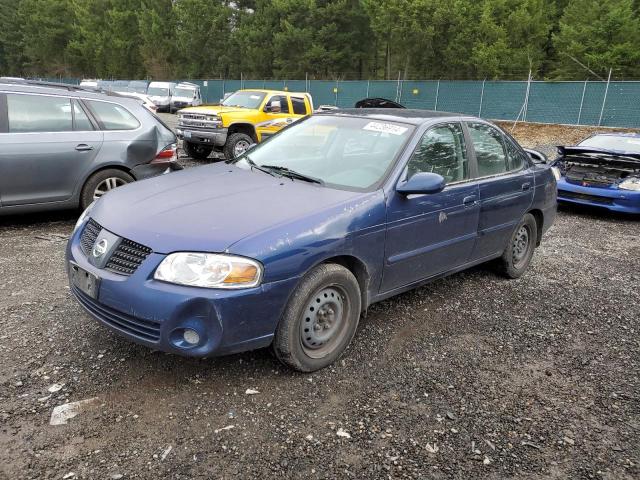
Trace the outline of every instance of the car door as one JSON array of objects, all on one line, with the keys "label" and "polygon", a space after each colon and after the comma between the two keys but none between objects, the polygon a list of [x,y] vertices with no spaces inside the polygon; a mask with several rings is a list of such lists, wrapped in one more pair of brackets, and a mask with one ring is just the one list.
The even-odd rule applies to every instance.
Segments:
[{"label": "car door", "polygon": [[384,269],[381,291],[388,292],[455,268],[467,262],[474,245],[477,232],[479,211],[478,200],[478,186],[473,177],[462,125],[456,122],[439,124],[427,130],[409,159],[400,183],[418,172],[433,172],[442,175],[447,183],[440,193],[406,196],[393,191],[387,201],[387,226]]},{"label": "car door", "polygon": [[468,122],[467,126],[477,164],[480,201],[480,211],[478,235],[472,256],[472,261],[495,256],[503,252],[515,226],[526,212],[533,201],[534,179],[530,163],[523,152],[511,139],[504,136],[497,128],[482,122]]},{"label": "car door", "polygon": [[265,104],[264,109],[267,119],[256,126],[261,141],[278,132],[278,131],[292,123],[303,115],[293,113],[289,95],[275,94],[268,98]]},{"label": "car door", "polygon": [[68,97],[30,94],[7,93],[5,97],[7,117],[6,131],[0,134],[0,193],[3,206],[56,202],[70,199],[77,190],[79,182],[95,157],[102,144],[102,132],[93,130],[93,126],[86,113],[78,103]]}]

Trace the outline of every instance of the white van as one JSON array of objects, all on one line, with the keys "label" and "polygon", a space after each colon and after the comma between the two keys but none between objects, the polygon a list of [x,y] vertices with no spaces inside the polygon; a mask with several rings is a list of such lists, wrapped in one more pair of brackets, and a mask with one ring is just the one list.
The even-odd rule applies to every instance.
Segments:
[{"label": "white van", "polygon": [[193,107],[201,105],[202,101],[200,87],[195,84],[186,82],[178,83],[175,88],[171,103],[171,107],[173,111],[188,107]]},{"label": "white van", "polygon": [[174,94],[174,90],[177,84],[173,82],[152,82],[148,85],[147,94],[158,108],[158,112],[163,111],[168,112],[172,110],[171,102]]}]

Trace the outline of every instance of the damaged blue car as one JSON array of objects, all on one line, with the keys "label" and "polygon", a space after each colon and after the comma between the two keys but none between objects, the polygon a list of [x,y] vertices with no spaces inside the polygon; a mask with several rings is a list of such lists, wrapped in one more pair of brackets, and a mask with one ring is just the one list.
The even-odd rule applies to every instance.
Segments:
[{"label": "damaged blue car", "polygon": [[493,261],[508,278],[518,278],[527,270],[535,250],[556,216],[556,179],[549,165],[537,165],[510,136],[488,121],[439,111],[354,109],[314,115],[293,124],[231,162],[200,167],[118,188],[90,206],[78,221],[67,247],[68,270],[72,294],[90,315],[113,331],[148,347],[187,356],[206,357],[271,346],[277,358],[290,367],[307,373],[327,366],[344,353],[355,334],[361,313],[371,304],[482,262]]}]

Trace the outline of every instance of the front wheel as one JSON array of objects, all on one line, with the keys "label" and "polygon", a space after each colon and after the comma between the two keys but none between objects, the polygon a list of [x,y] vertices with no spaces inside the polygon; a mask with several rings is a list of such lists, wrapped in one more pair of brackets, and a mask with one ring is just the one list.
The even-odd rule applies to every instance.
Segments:
[{"label": "front wheel", "polygon": [[186,154],[190,157],[197,160],[204,160],[208,158],[212,151],[214,147],[201,144],[199,144],[183,141],[183,147]]},{"label": "front wheel", "polygon": [[93,201],[98,199],[109,191],[113,189],[134,181],[133,177],[125,172],[115,169],[106,169],[93,174],[86,182],[81,193],[80,205],[83,210],[87,208]]},{"label": "front wheel", "polygon": [[507,278],[516,279],[523,275],[527,269],[531,261],[537,241],[537,223],[533,215],[526,213],[515,229],[511,237],[508,245],[499,261],[501,271]]},{"label": "front wheel", "polygon": [[232,160],[238,157],[244,153],[253,143],[255,143],[251,136],[244,133],[234,133],[228,137],[224,147],[224,155],[227,160]]},{"label": "front wheel", "polygon": [[278,359],[287,366],[302,372],[312,372],[328,366],[342,355],[350,343],[357,329],[361,308],[361,298],[359,285],[353,274],[346,268],[336,264],[323,264],[308,273],[293,293],[276,331],[273,348]]}]

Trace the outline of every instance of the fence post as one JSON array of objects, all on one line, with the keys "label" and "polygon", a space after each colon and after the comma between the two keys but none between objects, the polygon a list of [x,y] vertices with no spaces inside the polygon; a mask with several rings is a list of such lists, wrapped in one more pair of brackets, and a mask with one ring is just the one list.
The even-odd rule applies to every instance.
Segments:
[{"label": "fence post", "polygon": [[369,98],[370,84],[370,80],[367,80],[367,85],[366,94],[365,98]]},{"label": "fence post", "polygon": [[529,72],[525,97],[525,101],[523,109],[523,122],[526,122],[527,112],[528,108],[528,104],[530,92],[531,82],[531,69]]},{"label": "fence post", "polygon": [[606,86],[601,110],[598,123],[598,126],[601,126],[602,119],[605,106],[609,88],[612,70],[610,67],[610,69]]},{"label": "fence post", "polygon": [[583,109],[583,105],[586,91],[587,83],[588,79],[586,79],[584,83],[581,99],[581,103],[580,104],[578,117],[576,125],[580,125],[582,111]]},{"label": "fence post", "polygon": [[309,91],[308,84],[308,72],[306,72],[305,75],[305,92],[309,93],[307,92]]},{"label": "fence post", "polygon": [[335,96],[335,100],[334,105],[337,106],[338,104],[338,92],[339,88],[338,86],[339,84],[337,79],[336,79]]},{"label": "fence post", "polygon": [[399,103],[400,87],[401,71],[398,72],[398,77],[396,91],[395,101]]},{"label": "fence post", "polygon": [[437,82],[436,94],[435,101],[434,110],[437,111],[438,101],[439,92],[440,84],[440,78]]},{"label": "fence post", "polygon": [[481,117],[483,104],[483,100],[485,85],[486,79],[483,79],[481,93],[480,100],[480,104],[479,108],[478,117]]},{"label": "fence post", "polygon": [[241,71],[240,80],[241,85],[240,86],[242,90],[244,87],[243,73]]}]

